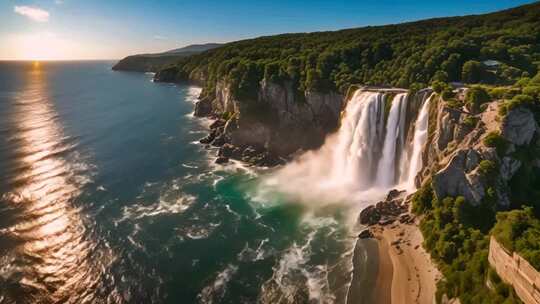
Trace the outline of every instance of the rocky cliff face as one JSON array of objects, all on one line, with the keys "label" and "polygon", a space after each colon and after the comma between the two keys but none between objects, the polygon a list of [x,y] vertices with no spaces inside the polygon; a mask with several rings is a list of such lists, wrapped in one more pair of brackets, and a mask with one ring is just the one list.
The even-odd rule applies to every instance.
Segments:
[{"label": "rocky cliff face", "polygon": [[[323,143],[326,135],[337,127],[344,99],[342,95],[335,93],[306,92],[302,98],[296,97],[290,83],[279,84],[262,81],[257,100],[251,101],[251,104],[237,99],[233,96],[230,86],[225,80],[217,81],[214,94],[209,94],[196,103],[195,112],[196,116],[210,116],[224,120],[224,126],[220,134],[215,134],[216,138],[224,138],[224,142],[244,149],[248,147],[278,157],[288,156],[300,149],[309,149],[318,147]],[[258,113],[249,110],[250,107],[259,109]]]},{"label": "rocky cliff face", "polygon": [[[514,154],[517,147],[531,144],[534,137],[538,132],[538,125],[531,111],[523,107],[519,107],[511,111],[503,118],[498,116],[499,101],[490,102],[482,113],[474,115],[462,109],[452,109],[442,98],[437,98],[430,108],[430,126],[428,140],[423,155],[424,167],[417,177],[417,185],[431,180],[435,194],[439,199],[448,196],[462,196],[473,204],[479,204],[486,198],[493,197],[501,206],[508,206],[510,202],[508,195],[508,183],[523,163]],[[494,134],[500,134],[499,140],[506,143],[502,147],[493,147],[485,138]]]}]

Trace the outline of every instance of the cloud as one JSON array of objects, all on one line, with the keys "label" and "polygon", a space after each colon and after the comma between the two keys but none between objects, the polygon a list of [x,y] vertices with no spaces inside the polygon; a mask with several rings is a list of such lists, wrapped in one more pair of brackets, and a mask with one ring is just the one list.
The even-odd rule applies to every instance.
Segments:
[{"label": "cloud", "polygon": [[14,12],[18,14],[22,15],[34,21],[41,22],[47,22],[49,19],[49,12],[39,8],[28,6],[15,6],[14,8]]},{"label": "cloud", "polygon": [[154,35],[153,38],[157,40],[168,40],[168,38],[164,36],[156,35]]},{"label": "cloud", "polygon": [[60,5],[64,3],[64,0],[55,0],[55,4]]}]

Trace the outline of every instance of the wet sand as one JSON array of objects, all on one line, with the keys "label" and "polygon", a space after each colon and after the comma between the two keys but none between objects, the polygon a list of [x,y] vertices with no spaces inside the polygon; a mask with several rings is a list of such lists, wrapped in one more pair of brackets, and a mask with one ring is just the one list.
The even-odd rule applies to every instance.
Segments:
[{"label": "wet sand", "polygon": [[423,249],[422,244],[423,238],[417,226],[398,223],[384,227],[378,226],[371,227],[377,240],[379,252],[379,263],[373,303],[383,304],[392,303],[408,304],[409,303],[434,303],[434,298],[436,290],[436,283],[441,277],[439,272],[432,262],[427,252]]}]

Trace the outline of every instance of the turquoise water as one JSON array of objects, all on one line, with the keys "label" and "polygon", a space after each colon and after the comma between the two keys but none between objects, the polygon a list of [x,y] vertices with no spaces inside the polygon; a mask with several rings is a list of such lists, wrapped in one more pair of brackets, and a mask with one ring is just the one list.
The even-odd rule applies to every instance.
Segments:
[{"label": "turquoise water", "polygon": [[245,168],[237,164],[223,167],[214,165],[211,152],[195,142],[204,135],[207,122],[192,117],[193,104],[199,90],[190,86],[152,83],[152,75],[110,71],[113,62],[0,63],[0,302],[4,303],[255,303],[337,303],[345,301],[350,277],[351,233],[344,223],[349,211],[338,206],[312,209],[308,203],[300,204],[271,191],[261,191],[260,180],[273,173],[268,171]]}]

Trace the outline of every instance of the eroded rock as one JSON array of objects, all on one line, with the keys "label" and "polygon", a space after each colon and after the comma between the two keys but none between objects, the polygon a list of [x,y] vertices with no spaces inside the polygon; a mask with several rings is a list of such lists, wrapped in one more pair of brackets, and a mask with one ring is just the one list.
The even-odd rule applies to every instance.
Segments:
[{"label": "eroded rock", "polygon": [[530,144],[534,134],[538,128],[536,121],[532,112],[524,107],[518,107],[508,112],[504,118],[501,125],[501,135],[510,142],[518,146]]}]

